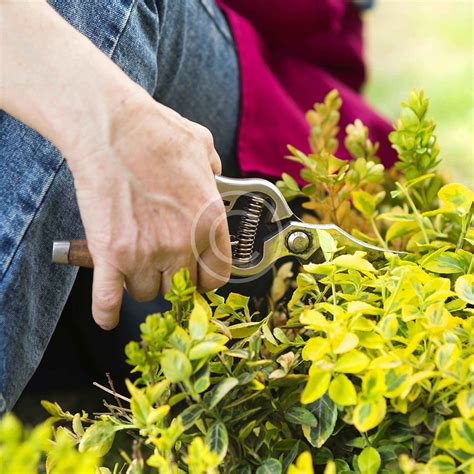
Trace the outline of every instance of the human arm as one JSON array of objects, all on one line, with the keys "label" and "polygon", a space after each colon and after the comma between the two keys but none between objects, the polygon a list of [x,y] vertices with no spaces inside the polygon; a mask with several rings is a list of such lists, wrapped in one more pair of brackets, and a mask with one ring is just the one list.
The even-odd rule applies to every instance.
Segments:
[{"label": "human arm", "polygon": [[[194,279],[205,289],[219,286],[229,274],[229,262],[217,261],[216,252],[210,247],[209,230],[211,224],[218,221],[215,237],[220,251],[229,258],[230,253],[228,233],[223,206],[214,181],[214,174],[220,171],[220,163],[209,132],[154,101],[146,92],[133,82],[86,38],[71,27],[45,1],[27,2],[0,0],[1,41],[0,46],[0,107],[37,130],[56,145],[65,157],[74,176],[79,205],[95,266],[94,285],[94,316],[103,327],[112,327],[117,321],[123,282],[137,300],[151,299],[160,288],[163,293],[168,289],[171,274],[182,266],[188,266]],[[211,202],[196,229],[196,247],[203,261],[211,270],[221,275],[221,279],[197,265],[191,244],[193,220],[205,204]]]}]

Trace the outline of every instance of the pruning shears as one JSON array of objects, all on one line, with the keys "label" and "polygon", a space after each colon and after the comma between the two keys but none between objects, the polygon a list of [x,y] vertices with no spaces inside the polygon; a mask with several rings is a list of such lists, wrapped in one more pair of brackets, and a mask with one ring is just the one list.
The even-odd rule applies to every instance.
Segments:
[{"label": "pruning shears", "polygon": [[[303,264],[320,260],[321,247],[320,242],[321,231],[334,232],[337,236],[365,249],[378,252],[404,253],[372,245],[356,238],[335,224],[312,224],[303,222],[293,213],[279,189],[272,182],[259,178],[229,178],[218,176],[216,180],[217,187],[224,203],[231,237],[232,253],[232,276],[248,277],[260,274],[281,258],[290,256],[298,258]],[[87,241],[73,240],[71,241],[55,241],[53,245],[52,261],[55,263],[68,264],[92,268],[93,262],[87,248]]]}]

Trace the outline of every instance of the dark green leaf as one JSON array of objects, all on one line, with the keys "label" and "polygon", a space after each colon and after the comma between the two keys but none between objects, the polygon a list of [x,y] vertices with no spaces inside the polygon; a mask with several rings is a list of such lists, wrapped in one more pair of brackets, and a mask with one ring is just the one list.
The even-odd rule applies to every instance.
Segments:
[{"label": "dark green leaf", "polygon": [[189,429],[204,411],[203,407],[199,405],[195,404],[190,406],[181,412],[180,416],[181,416],[182,423],[185,429]]},{"label": "dark green leaf", "polygon": [[334,431],[335,426],[337,419],[337,408],[335,403],[329,398],[328,394],[326,394],[316,401],[306,406],[308,410],[312,412],[316,416],[318,423],[316,427],[310,427],[304,430],[306,438],[311,445],[318,448],[321,448]]},{"label": "dark green leaf", "polygon": [[210,450],[217,454],[220,460],[224,459],[227,452],[228,446],[228,435],[227,430],[224,424],[218,421],[216,421],[209,429],[205,436],[205,440],[206,444]]},{"label": "dark green leaf", "polygon": [[99,421],[88,427],[79,445],[79,452],[93,452],[99,456],[103,456],[108,453],[113,444],[116,432],[123,428],[104,421]]},{"label": "dark green leaf", "polygon": [[299,452],[300,443],[301,442],[297,441],[296,442],[288,453],[285,457],[282,464],[282,468],[283,472],[287,472],[288,468],[293,462],[296,458]]},{"label": "dark green leaf", "polygon": [[282,466],[281,464],[277,459],[273,458],[269,458],[256,470],[256,474],[281,474],[282,472]]},{"label": "dark green leaf", "polygon": [[239,379],[232,377],[224,379],[213,389],[213,394],[209,406],[211,409],[215,407],[233,388],[239,384]]},{"label": "dark green leaf", "polygon": [[307,425],[313,427],[317,425],[318,421],[313,413],[312,413],[307,409],[303,407],[295,406],[297,407],[292,407],[285,412],[284,416],[287,421],[294,424]]}]

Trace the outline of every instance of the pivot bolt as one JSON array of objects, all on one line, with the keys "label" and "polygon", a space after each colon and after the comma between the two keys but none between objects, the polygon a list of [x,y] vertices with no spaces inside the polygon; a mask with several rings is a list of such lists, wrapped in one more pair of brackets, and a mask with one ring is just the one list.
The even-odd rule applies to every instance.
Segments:
[{"label": "pivot bolt", "polygon": [[287,248],[292,252],[297,254],[305,252],[308,248],[310,244],[310,240],[309,235],[302,231],[295,231],[288,235],[287,242]]}]

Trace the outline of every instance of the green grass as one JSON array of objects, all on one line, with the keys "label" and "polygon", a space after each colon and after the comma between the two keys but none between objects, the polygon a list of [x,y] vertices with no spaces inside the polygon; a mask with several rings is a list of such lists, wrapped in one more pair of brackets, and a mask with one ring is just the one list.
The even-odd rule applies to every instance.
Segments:
[{"label": "green grass", "polygon": [[378,0],[377,6],[366,14],[366,54],[369,66],[369,80],[365,91],[369,101],[394,122],[399,112],[399,105],[412,87],[422,88],[431,100],[431,115],[438,124],[437,132],[444,160],[443,167],[452,179],[474,187],[474,84],[473,3],[469,0]]}]

